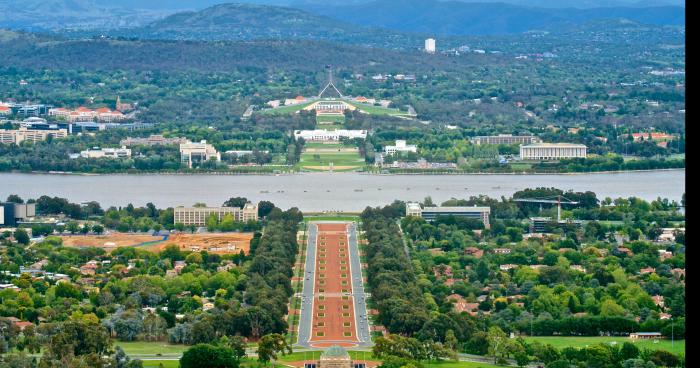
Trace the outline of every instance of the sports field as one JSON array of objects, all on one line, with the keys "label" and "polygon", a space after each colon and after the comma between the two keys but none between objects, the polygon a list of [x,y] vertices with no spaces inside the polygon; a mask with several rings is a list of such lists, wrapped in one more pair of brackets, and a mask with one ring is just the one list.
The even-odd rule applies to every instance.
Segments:
[{"label": "sports field", "polygon": [[618,337],[600,337],[594,336],[590,337],[568,336],[547,336],[545,337],[535,336],[533,337],[524,337],[527,342],[537,341],[551,345],[559,349],[567,347],[575,347],[579,348],[602,343],[608,344],[613,343],[621,345],[625,342],[631,342],[641,349],[660,350],[666,350],[675,354],[679,354],[685,351],[685,340],[672,341],[667,339],[651,340],[634,340],[624,336]]}]

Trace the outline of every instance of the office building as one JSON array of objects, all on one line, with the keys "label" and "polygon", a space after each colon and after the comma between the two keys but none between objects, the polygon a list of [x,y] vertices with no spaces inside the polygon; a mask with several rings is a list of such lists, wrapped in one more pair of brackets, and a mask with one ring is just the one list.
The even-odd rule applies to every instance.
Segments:
[{"label": "office building", "polygon": [[185,138],[178,137],[172,138],[166,138],[161,135],[150,135],[149,137],[143,138],[137,138],[129,137],[120,141],[121,146],[127,146],[142,145],[146,146],[167,145],[175,145],[184,144],[190,142]]},{"label": "office building", "polygon": [[174,210],[174,223],[181,223],[187,226],[191,225],[200,226],[206,226],[206,221],[211,215],[215,215],[219,222],[227,215],[232,215],[235,221],[242,222],[246,222],[251,220],[258,221],[258,210],[257,205],[248,202],[243,208],[233,207],[176,207]]},{"label": "office building", "polygon": [[36,204],[34,203],[20,204],[7,202],[5,203],[0,203],[0,225],[11,226],[16,226],[18,222],[21,222],[36,216]]},{"label": "office building", "polygon": [[520,146],[520,158],[523,160],[552,160],[572,158],[586,158],[587,154],[587,146],[580,144],[558,143],[539,143],[535,144],[525,145]]},{"label": "office building", "polygon": [[80,152],[80,157],[85,158],[93,159],[106,158],[126,158],[131,157],[131,150],[125,147],[120,148],[94,148]]},{"label": "office building", "polygon": [[477,145],[501,145],[528,144],[541,143],[541,140],[537,137],[530,135],[517,136],[511,135],[501,134],[503,135],[491,136],[478,136],[470,138],[470,143]]},{"label": "office building", "polygon": [[436,43],[435,39],[431,38],[429,38],[425,40],[425,50],[424,50],[426,53],[433,54],[436,52]]},{"label": "office building", "polygon": [[221,160],[221,155],[211,144],[207,144],[205,139],[198,143],[190,142],[180,144],[181,162],[185,164],[190,168],[200,163],[212,160],[219,161]]},{"label": "office building", "polygon": [[17,130],[10,130],[0,129],[0,143],[7,144],[19,144],[24,141],[29,141],[33,143],[44,141],[50,136],[54,138],[63,138],[68,136],[68,132],[66,129],[48,130],[43,130],[29,129],[22,127]]},{"label": "office building", "polygon": [[405,140],[396,140],[394,146],[385,146],[384,150],[385,154],[390,155],[397,153],[409,152],[413,152],[413,153],[417,152],[417,145],[407,145]]},{"label": "office building", "polygon": [[490,228],[489,215],[490,217],[490,207],[479,207],[475,206],[471,207],[421,207],[420,203],[411,202],[406,203],[406,216],[412,216],[421,217],[427,221],[433,221],[442,216],[449,216],[473,218],[481,220],[486,228]]}]

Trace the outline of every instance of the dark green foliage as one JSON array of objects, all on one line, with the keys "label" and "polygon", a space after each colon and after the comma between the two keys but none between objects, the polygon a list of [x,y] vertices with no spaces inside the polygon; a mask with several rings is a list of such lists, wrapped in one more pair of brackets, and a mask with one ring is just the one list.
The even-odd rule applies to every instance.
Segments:
[{"label": "dark green foliage", "polygon": [[180,368],[236,368],[240,365],[234,358],[231,349],[227,347],[217,346],[206,344],[198,344],[185,351],[180,359]]}]

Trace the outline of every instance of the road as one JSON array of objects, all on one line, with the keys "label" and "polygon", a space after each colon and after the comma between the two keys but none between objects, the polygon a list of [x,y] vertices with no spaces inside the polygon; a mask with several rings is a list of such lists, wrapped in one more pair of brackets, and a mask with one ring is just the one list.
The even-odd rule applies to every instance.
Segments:
[{"label": "road", "polygon": [[298,345],[307,347],[311,336],[311,331],[313,316],[314,285],[315,275],[316,253],[316,241],[318,229],[316,223],[308,223],[307,247],[303,279],[303,286],[301,296],[301,309],[299,322],[298,341]]},{"label": "road", "polygon": [[351,276],[352,290],[355,312],[355,325],[357,328],[357,335],[360,342],[360,346],[372,346],[366,303],[367,296],[364,290],[362,279],[362,271],[359,247],[358,243],[357,234],[356,223],[352,223],[348,225],[348,238]]}]

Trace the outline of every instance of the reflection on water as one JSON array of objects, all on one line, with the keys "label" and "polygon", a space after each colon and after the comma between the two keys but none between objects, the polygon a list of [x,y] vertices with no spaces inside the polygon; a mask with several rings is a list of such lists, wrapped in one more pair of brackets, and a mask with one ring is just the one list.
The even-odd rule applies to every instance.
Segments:
[{"label": "reflection on water", "polygon": [[0,173],[0,198],[4,199],[10,194],[18,194],[25,198],[35,198],[43,194],[64,197],[74,202],[97,201],[104,206],[123,206],[131,203],[138,206],[151,202],[160,207],[186,205],[203,202],[211,206],[219,206],[229,197],[243,196],[255,201],[268,200],[283,208],[296,207],[308,211],[359,211],[368,206],[378,206],[390,203],[395,199],[420,201],[430,195],[436,204],[451,198],[466,198],[483,194],[497,198],[510,196],[515,192],[526,188],[553,187],[568,190],[595,192],[599,198],[636,196],[648,200],[664,197],[679,201],[685,190],[685,170],[605,174],[554,175],[372,175],[353,173],[311,173],[275,176],[185,175],[115,175],[93,176]]}]

